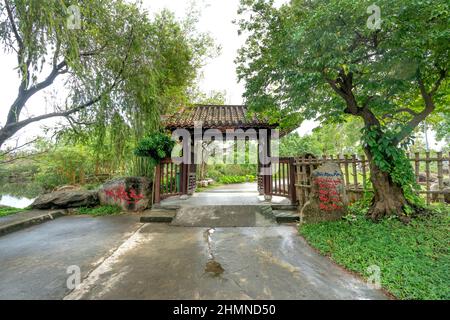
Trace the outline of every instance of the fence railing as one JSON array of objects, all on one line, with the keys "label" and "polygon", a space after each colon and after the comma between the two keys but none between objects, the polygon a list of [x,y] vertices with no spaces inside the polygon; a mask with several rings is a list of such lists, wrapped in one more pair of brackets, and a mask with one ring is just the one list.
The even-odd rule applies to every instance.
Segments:
[{"label": "fence railing", "polygon": [[[294,158],[294,163],[296,167],[296,184],[298,200],[301,204],[307,201],[311,189],[310,178],[310,173],[321,164],[327,161],[332,161],[339,164],[344,176],[345,187],[351,201],[359,199],[365,190],[370,191],[367,185],[368,180],[370,176],[370,171],[367,159],[364,155],[357,156],[357,155],[324,155],[321,157],[303,156]],[[419,193],[425,196],[427,204],[434,202],[449,202],[450,178],[449,173],[450,153],[445,155],[441,152],[433,153],[428,152],[424,154],[416,153],[407,155],[413,167],[417,182],[421,188]]]}]

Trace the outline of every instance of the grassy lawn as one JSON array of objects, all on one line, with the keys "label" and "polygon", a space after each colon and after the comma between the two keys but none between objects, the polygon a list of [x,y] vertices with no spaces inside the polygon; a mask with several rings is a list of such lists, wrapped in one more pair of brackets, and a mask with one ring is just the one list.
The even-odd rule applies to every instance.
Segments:
[{"label": "grassy lawn", "polygon": [[27,211],[29,209],[23,209],[8,207],[4,207],[6,208],[0,208],[0,217],[1,217],[9,215],[14,214],[21,212]]},{"label": "grassy lawn", "polygon": [[95,207],[91,208],[83,207],[76,209],[77,214],[96,216],[101,216],[114,215],[122,213],[122,211],[121,207],[112,205],[107,205],[103,206]]},{"label": "grassy lawn", "polygon": [[300,227],[300,234],[304,236],[311,245],[319,250],[322,254],[327,255],[337,263],[352,271],[359,273],[366,279],[369,275],[366,269],[372,265],[378,265],[381,270],[381,285],[399,299],[450,299],[450,263],[449,246],[450,206],[435,207],[433,215],[415,219],[409,225],[405,225],[395,219],[387,219],[379,223],[374,223],[364,218],[362,214],[357,215],[354,221],[325,222],[317,224],[306,224]]}]

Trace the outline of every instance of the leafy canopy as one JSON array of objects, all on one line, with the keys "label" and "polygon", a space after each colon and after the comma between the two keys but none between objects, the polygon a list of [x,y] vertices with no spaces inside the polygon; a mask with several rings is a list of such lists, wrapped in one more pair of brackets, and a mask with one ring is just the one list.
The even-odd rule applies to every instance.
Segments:
[{"label": "leafy canopy", "polygon": [[[406,137],[429,112],[413,122],[413,118],[424,110],[425,98],[421,96],[421,83],[426,92],[430,94],[435,105],[432,112],[449,112],[448,102],[449,98],[448,78],[450,30],[448,26],[450,11],[448,0],[382,0],[376,2],[381,12],[381,29],[369,29],[367,24],[370,14],[366,11],[373,1],[356,0],[294,0],[278,9],[273,6],[273,1],[253,0],[242,0],[240,11],[243,17],[239,22],[241,31],[250,34],[237,59],[239,76],[246,82],[245,98],[250,106],[282,121],[285,126],[297,127],[304,119],[315,119],[340,122],[346,112],[360,116],[359,110],[365,108],[373,113],[381,125],[393,130],[400,140]],[[352,98],[359,109],[350,110],[349,103]],[[350,97],[341,91],[350,83]]]}]

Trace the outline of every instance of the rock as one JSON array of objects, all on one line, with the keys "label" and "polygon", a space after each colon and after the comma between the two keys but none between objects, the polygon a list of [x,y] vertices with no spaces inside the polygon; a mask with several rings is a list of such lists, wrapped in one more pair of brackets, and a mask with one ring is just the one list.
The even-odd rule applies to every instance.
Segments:
[{"label": "rock", "polygon": [[[418,182],[421,183],[426,183],[427,179],[426,173],[421,172],[421,173],[418,174]],[[429,179],[430,182],[436,182],[437,180],[437,175],[435,174],[430,174]]]},{"label": "rock", "polygon": [[62,191],[75,190],[79,190],[80,188],[80,186],[69,185],[65,185],[63,186],[58,187],[53,191]]},{"label": "rock", "polygon": [[98,196],[96,191],[74,190],[76,191],[59,191],[45,194],[38,197],[30,206],[34,209],[61,209],[81,207],[90,207],[95,206],[99,204]]},{"label": "rock", "polygon": [[119,205],[124,211],[142,211],[148,208],[151,203],[152,191],[152,184],[151,180],[145,177],[125,177],[112,180],[105,182],[98,192],[101,205]]},{"label": "rock", "polygon": [[308,200],[301,210],[300,217],[302,222],[316,222],[334,220],[338,220],[347,213],[348,198],[346,193],[343,175],[339,165],[333,162],[327,162],[311,172],[311,179],[312,189]]},{"label": "rock", "polygon": [[[445,179],[444,181],[443,179],[443,183],[444,189],[443,187],[444,194],[444,198],[446,203],[450,203],[450,179]],[[435,183],[430,186],[430,190],[433,191],[439,191],[439,184],[437,183]],[[439,197],[439,195],[437,194],[432,194],[432,197],[433,201],[438,201]]]}]

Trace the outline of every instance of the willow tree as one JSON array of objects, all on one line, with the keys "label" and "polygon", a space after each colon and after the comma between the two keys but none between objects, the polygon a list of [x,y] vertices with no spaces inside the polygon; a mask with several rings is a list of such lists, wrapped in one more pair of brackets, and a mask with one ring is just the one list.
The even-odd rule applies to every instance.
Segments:
[{"label": "willow tree", "polygon": [[395,0],[366,1],[344,0],[295,0],[278,8],[273,7],[273,1],[253,0],[242,0],[240,11],[242,18],[239,22],[241,31],[250,35],[237,60],[239,77],[246,81],[245,99],[251,107],[285,121],[285,125],[296,126],[304,119],[339,121],[347,115],[361,119],[364,123],[362,138],[364,149],[370,164],[372,184],[374,188],[373,204],[368,214],[375,220],[387,215],[396,214],[402,217],[418,205],[418,198],[415,192],[413,171],[401,147],[409,138],[413,130],[433,112],[449,112],[448,103],[449,32],[448,25],[450,10],[448,0]]},{"label": "willow tree", "polygon": [[[10,106],[0,105],[7,115],[0,129],[0,146],[20,130],[31,123],[54,117],[66,117],[71,124],[86,123],[90,121],[115,123],[126,122],[130,125],[139,125],[140,130],[157,126],[160,114],[168,104],[179,98],[187,85],[194,80],[199,61],[208,41],[200,37],[191,39],[187,31],[166,12],[151,20],[148,14],[137,4],[121,0],[50,1],[0,0],[0,42],[4,52],[17,55],[17,63],[10,67],[17,69],[20,82],[16,99]],[[63,103],[55,102],[53,111],[44,114],[29,103],[29,99],[54,85],[59,95],[64,96]],[[26,105],[31,114],[40,114],[28,118],[22,113]]]}]

